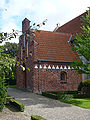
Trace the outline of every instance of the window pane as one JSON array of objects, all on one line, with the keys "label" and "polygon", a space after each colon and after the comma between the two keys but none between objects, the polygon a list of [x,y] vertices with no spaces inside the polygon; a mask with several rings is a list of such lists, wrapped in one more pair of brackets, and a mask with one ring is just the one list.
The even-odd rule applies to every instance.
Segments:
[{"label": "window pane", "polygon": [[65,80],[65,74],[63,72],[61,75],[61,80]]}]

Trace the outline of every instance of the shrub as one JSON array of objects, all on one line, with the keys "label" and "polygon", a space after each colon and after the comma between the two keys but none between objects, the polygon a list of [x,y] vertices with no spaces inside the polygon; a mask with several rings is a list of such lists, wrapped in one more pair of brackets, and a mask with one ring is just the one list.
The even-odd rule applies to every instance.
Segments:
[{"label": "shrub", "polygon": [[90,94],[90,79],[88,80],[86,80],[81,83],[80,83],[79,87],[81,92],[82,91],[83,93],[87,93]]},{"label": "shrub", "polygon": [[87,80],[86,80],[82,82],[83,86],[88,87],[90,87],[90,79],[89,79]]},{"label": "shrub", "polygon": [[76,94],[72,97],[77,98],[90,98],[90,94]]},{"label": "shrub", "polygon": [[83,86],[83,83],[81,81],[78,87],[78,91],[81,91]]},{"label": "shrub", "polygon": [[6,89],[4,81],[0,79],[0,111],[1,113],[3,109],[5,104],[6,104],[6,99],[7,93],[7,89]]},{"label": "shrub", "polygon": [[[62,99],[62,100],[66,99],[70,99],[73,98],[73,94],[69,94],[69,91],[61,92],[63,91],[59,91],[57,92],[53,93],[55,92],[42,92],[42,95],[50,98],[58,100],[58,99]],[[75,91],[74,95],[76,93]],[[71,93],[73,93],[72,91]]]},{"label": "shrub", "polygon": [[59,94],[58,99],[61,100],[66,100],[74,98],[73,97],[73,95],[69,94]]},{"label": "shrub", "polygon": [[48,92],[42,92],[42,95],[53,99],[58,99],[58,96],[55,94]]},{"label": "shrub", "polygon": [[77,91],[57,91],[53,92],[55,91],[51,92],[53,91],[47,93],[52,93],[57,95],[60,94],[77,94],[79,92]]},{"label": "shrub", "polygon": [[11,98],[9,102],[10,104],[16,106],[18,109],[19,110],[22,112],[24,112],[24,104],[15,99]]},{"label": "shrub", "polygon": [[32,115],[31,118],[31,120],[46,120],[46,119],[40,116],[36,115]]}]

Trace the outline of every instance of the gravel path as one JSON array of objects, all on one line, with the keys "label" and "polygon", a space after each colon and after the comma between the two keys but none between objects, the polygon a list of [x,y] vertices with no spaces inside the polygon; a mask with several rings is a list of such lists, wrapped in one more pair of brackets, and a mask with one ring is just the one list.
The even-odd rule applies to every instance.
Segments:
[{"label": "gravel path", "polygon": [[[25,111],[23,113],[19,113],[22,114],[27,117],[23,120],[28,120],[29,117],[30,120],[30,116],[33,115],[40,115],[47,119],[48,120],[90,120],[90,110],[88,109],[81,108],[73,105],[60,102],[56,100],[54,100],[38,95],[34,93],[21,91],[22,90],[13,89],[9,88],[8,90],[8,94],[15,97],[15,98],[23,103],[24,103],[25,107]],[[18,119],[16,120],[20,120],[22,119]]]}]

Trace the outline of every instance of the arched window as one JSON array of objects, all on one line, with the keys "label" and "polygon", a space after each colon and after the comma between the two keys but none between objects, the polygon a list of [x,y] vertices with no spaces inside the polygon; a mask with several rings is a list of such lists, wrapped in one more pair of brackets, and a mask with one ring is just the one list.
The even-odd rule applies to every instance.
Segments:
[{"label": "arched window", "polygon": [[62,81],[66,81],[67,77],[67,73],[65,72],[61,72],[60,76],[61,80]]}]

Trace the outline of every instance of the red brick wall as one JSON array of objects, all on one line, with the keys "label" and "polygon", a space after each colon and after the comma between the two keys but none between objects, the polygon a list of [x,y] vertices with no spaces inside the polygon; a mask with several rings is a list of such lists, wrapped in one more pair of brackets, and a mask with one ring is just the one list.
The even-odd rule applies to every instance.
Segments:
[{"label": "red brick wall", "polygon": [[[17,55],[17,62],[19,62],[19,65],[17,65],[17,88],[23,89],[27,89],[31,91],[32,91],[33,87],[33,67],[34,53],[34,44],[32,40],[33,39],[31,39],[27,37],[25,39],[25,48],[24,45],[24,34],[23,36],[22,34],[21,39],[19,43],[19,49]],[[23,65],[24,64],[26,69],[25,70],[25,71],[22,70],[20,66]],[[27,55],[27,40],[28,42],[28,58]],[[21,57],[21,46],[22,48],[22,60]],[[27,30],[27,35],[29,33]],[[30,54],[31,52],[32,54],[33,55]]]},{"label": "red brick wall", "polygon": [[[68,90],[72,91],[73,90],[77,90],[78,86],[81,81],[81,75],[78,74],[75,70],[71,69],[70,70],[66,69],[67,70],[63,69],[64,70],[56,69],[40,69],[40,91],[63,91]],[[34,89],[33,87],[33,92],[38,92],[38,88],[39,84],[38,86],[39,78],[39,74],[38,69],[34,69],[33,82]],[[63,82],[60,80],[60,78],[61,80],[60,75],[62,71],[65,71],[67,74],[67,78],[66,82]],[[59,68],[61,65],[65,65],[63,64],[59,64]],[[47,63],[47,66],[51,64]],[[51,66],[53,65],[52,63]]]}]

